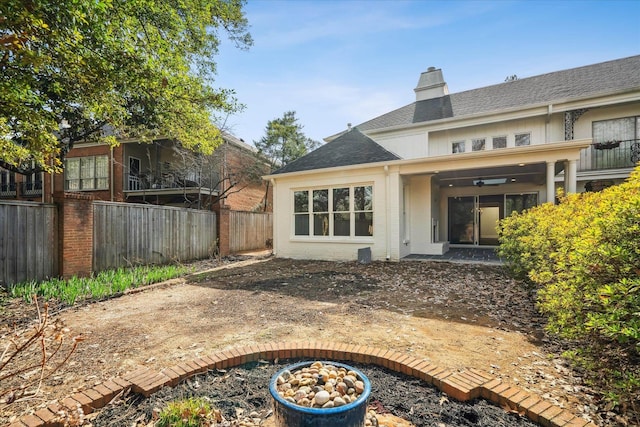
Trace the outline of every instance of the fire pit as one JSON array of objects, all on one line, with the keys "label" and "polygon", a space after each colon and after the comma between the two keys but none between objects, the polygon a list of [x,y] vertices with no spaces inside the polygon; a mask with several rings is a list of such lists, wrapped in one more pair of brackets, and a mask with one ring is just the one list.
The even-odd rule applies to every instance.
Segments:
[{"label": "fire pit", "polygon": [[327,427],[331,426],[356,427],[361,427],[365,425],[367,402],[371,389],[370,382],[362,372],[350,366],[341,363],[321,361],[313,362],[306,361],[290,365],[274,374],[271,379],[269,388],[274,401],[274,418],[276,427]]}]

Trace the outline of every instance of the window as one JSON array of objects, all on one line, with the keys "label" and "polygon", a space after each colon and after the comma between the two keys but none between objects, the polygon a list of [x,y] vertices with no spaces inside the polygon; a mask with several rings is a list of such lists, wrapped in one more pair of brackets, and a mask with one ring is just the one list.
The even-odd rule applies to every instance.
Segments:
[{"label": "window", "polygon": [[373,236],[373,190],[371,186],[366,186],[364,187],[354,187],[354,202],[355,224],[355,236]]},{"label": "window", "polygon": [[515,137],[515,146],[525,146],[530,145],[530,133],[524,133],[522,134],[516,134]]},{"label": "window", "polygon": [[337,188],[333,190],[333,205],[334,219],[333,236],[350,236],[350,188]]},{"label": "window", "polygon": [[319,236],[329,236],[329,202],[328,197],[329,191],[325,189],[321,190],[313,190],[313,207],[314,229],[314,235]]},{"label": "window", "polygon": [[15,175],[14,173],[4,169],[0,169],[0,196],[16,196],[16,188]]},{"label": "window", "polygon": [[495,149],[506,148],[507,144],[507,137],[505,136],[501,136],[497,137],[493,137],[492,142],[493,140],[493,149]]},{"label": "window", "polygon": [[21,192],[26,196],[38,195],[42,194],[42,172],[37,172],[25,176]]},{"label": "window", "polygon": [[294,236],[339,237],[368,237],[373,235],[373,186],[354,186],[352,187],[342,187],[294,191]]},{"label": "window", "polygon": [[476,139],[472,139],[472,151],[481,151],[485,150],[485,138],[480,138]]},{"label": "window", "polygon": [[108,189],[108,158],[105,154],[104,156],[92,156],[66,159],[65,164],[65,189],[74,191],[87,190],[93,190]]},{"label": "window", "polygon": [[294,219],[295,229],[294,231],[295,235],[309,235],[309,214],[308,191],[294,191]]},{"label": "window", "polygon": [[461,153],[465,152],[465,141],[458,141],[452,143],[452,153]]},{"label": "window", "polygon": [[537,193],[525,193],[523,194],[512,194],[514,195],[507,194],[505,197],[505,216],[509,216],[514,212],[518,212],[520,213],[527,209],[534,207],[538,204],[538,197]]}]

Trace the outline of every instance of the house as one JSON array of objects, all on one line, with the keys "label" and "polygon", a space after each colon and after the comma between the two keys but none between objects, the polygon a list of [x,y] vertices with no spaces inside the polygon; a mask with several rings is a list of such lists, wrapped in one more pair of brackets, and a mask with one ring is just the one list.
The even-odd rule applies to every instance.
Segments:
[{"label": "house", "polygon": [[41,172],[23,176],[0,168],[0,200],[20,200],[51,203],[56,192],[81,193],[89,195],[96,200],[143,203],[212,210],[218,210],[222,207],[233,210],[248,211],[271,211],[269,188],[260,178],[261,174],[270,170],[268,164],[258,159],[255,148],[230,134],[224,133],[222,143],[211,156],[203,156],[182,148],[173,140],[159,139],[147,144],[134,140],[122,140],[118,146],[112,148],[106,144],[86,143],[76,143],[66,156],[63,173],[52,176]]},{"label": "house", "polygon": [[420,75],[412,103],[348,129],[327,139],[325,145],[265,177],[271,181],[274,193],[274,253],[280,257],[339,260],[356,260],[359,249],[370,248],[372,259],[397,261],[411,254],[443,254],[451,247],[495,246],[498,242],[497,221],[511,214],[545,202],[554,202],[559,186],[567,192],[595,191],[622,181],[640,158],[640,55],[521,79],[509,79],[504,83],[450,94],[442,70],[431,67]]}]

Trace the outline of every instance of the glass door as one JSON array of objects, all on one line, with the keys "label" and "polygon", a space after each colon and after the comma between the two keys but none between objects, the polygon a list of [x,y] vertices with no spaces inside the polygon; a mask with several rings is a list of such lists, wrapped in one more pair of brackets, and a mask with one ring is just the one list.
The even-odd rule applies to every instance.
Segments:
[{"label": "glass door", "polygon": [[453,244],[478,244],[476,236],[476,218],[477,214],[476,205],[477,196],[469,196],[465,197],[449,197],[448,206],[449,241]]},{"label": "glass door", "polygon": [[479,234],[478,243],[481,245],[499,245],[497,227],[498,223],[504,216],[504,194],[499,195],[493,195],[479,196],[477,208],[478,209],[477,222],[477,226],[479,230]]},{"label": "glass door", "polygon": [[449,240],[451,244],[474,245],[498,245],[498,236],[497,227],[498,221],[504,217],[504,195],[484,195],[481,196],[450,197],[448,201],[449,231]]}]

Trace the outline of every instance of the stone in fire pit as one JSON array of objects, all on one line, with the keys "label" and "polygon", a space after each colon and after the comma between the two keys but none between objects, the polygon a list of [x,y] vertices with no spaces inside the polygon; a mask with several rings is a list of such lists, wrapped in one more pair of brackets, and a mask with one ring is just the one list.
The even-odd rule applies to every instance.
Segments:
[{"label": "stone in fire pit", "polygon": [[326,427],[330,426],[361,427],[365,425],[366,407],[371,388],[369,381],[363,373],[356,369],[347,365],[335,362],[307,361],[288,366],[275,374],[272,378],[270,384],[270,391],[274,401],[275,427]]}]

